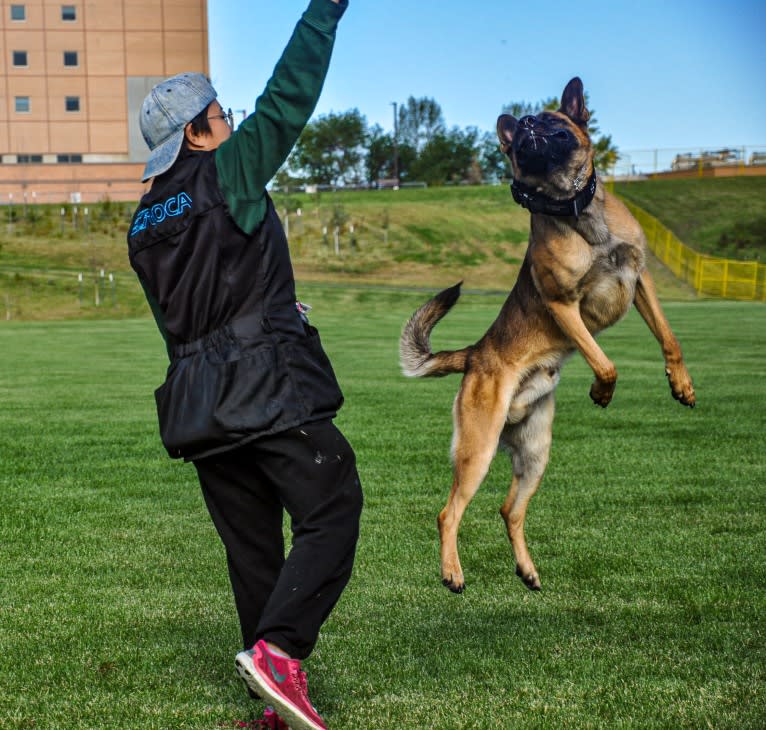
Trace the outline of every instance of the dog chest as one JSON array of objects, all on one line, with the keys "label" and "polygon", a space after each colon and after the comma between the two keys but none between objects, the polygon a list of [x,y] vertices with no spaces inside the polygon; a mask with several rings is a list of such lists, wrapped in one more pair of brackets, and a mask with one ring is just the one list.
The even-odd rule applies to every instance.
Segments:
[{"label": "dog chest", "polygon": [[619,241],[611,241],[607,244],[595,247],[593,263],[583,281],[580,303],[581,314],[586,327],[592,332],[601,330],[613,324],[627,313],[633,302],[637,280],[644,265],[643,250],[633,245]]}]

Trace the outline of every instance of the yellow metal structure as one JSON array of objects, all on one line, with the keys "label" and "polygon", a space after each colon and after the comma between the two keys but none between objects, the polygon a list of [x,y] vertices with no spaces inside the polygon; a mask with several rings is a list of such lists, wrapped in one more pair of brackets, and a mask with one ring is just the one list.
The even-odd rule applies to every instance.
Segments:
[{"label": "yellow metal structure", "polygon": [[743,261],[727,259],[700,254],[683,243],[667,228],[661,222],[638,206],[623,199],[623,201],[642,226],[651,250],[677,277],[690,284],[700,296],[742,300],[753,300],[766,301],[766,265],[755,261]]}]

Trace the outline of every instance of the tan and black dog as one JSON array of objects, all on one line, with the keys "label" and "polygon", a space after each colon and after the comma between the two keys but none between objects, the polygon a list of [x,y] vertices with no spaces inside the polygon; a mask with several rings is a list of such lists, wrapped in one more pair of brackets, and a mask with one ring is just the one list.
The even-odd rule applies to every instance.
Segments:
[{"label": "tan and black dog", "polygon": [[403,373],[416,377],[465,373],[453,407],[454,428],[452,450],[454,478],[447,504],[438,516],[443,584],[456,593],[466,587],[457,549],[458,528],[465,510],[484,479],[499,442],[512,454],[513,476],[509,492],[501,510],[516,559],[516,572],[530,590],[540,590],[540,580],[525,543],[524,522],[528,502],[538,488],[548,461],[554,413],[554,393],[564,360],[578,349],[595,374],[589,397],[603,408],[611,401],[618,377],[615,367],[593,337],[622,318],[634,303],[661,346],[673,398],[690,407],[695,405],[694,389],[678,343],[664,315],[645,264],[645,237],[639,224],[620,201],[605,190],[595,173],[582,82],[574,77],[564,89],[560,109],[520,119],[503,114],[496,125],[500,143],[513,165],[513,198],[532,212],[528,249],[517,280],[494,323],[479,341],[458,351],[431,352],[429,333],[460,297],[460,284],[446,290],[419,308],[405,326],[399,343]]}]

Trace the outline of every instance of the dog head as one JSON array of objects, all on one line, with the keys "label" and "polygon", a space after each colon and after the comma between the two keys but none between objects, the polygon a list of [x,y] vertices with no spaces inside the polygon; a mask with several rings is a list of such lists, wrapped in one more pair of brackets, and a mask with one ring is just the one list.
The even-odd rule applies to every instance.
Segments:
[{"label": "dog head", "polygon": [[497,132],[501,147],[511,161],[514,179],[555,199],[569,198],[582,189],[592,172],[593,151],[587,128],[590,115],[585,105],[582,81],[576,76],[565,86],[559,111],[544,111],[539,114],[526,116],[519,120],[508,114],[501,115],[497,122]]}]

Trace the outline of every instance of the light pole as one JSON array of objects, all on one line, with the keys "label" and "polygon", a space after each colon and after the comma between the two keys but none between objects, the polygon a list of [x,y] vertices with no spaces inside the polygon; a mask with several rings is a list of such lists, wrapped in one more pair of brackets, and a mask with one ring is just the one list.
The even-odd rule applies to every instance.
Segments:
[{"label": "light pole", "polygon": [[397,188],[399,184],[399,171],[398,148],[398,123],[397,102],[391,102],[394,113],[394,126],[393,149],[393,165],[394,179],[395,177]]}]

